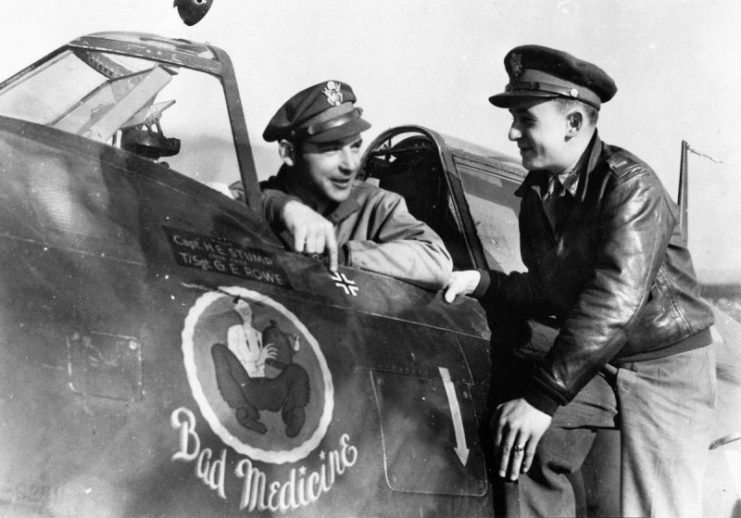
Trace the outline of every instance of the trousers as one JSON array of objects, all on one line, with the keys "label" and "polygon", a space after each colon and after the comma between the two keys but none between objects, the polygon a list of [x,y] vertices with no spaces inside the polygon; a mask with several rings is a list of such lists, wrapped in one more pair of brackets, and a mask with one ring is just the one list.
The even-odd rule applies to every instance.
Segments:
[{"label": "trousers", "polygon": [[702,516],[702,491],[710,444],[713,438],[715,403],[717,399],[715,349],[713,345],[648,362],[637,362],[619,369],[617,377],[617,394],[621,417],[621,495],[623,516],[635,516],[655,518],[688,518]]},{"label": "trousers", "polygon": [[[549,428],[540,440],[531,469],[515,483],[496,478],[494,482],[496,511],[505,517],[564,517],[585,516],[589,514],[583,485],[606,483],[620,487],[598,487],[596,491],[619,492],[620,516],[631,518],[695,518],[702,515],[702,490],[709,445],[712,440],[716,394],[715,349],[712,345],[663,358],[625,364],[593,378],[568,405],[559,408]],[[602,429],[619,429],[621,446],[619,460],[611,469],[619,471],[599,474],[587,481],[580,477],[582,468]],[[507,400],[507,389],[500,400]]]}]

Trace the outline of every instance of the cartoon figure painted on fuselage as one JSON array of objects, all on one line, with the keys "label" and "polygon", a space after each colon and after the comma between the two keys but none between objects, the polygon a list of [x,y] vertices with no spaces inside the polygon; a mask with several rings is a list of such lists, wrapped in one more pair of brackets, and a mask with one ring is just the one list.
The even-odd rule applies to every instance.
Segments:
[{"label": "cartoon figure painted on fuselage", "polygon": [[[242,324],[231,326],[227,332],[227,346],[220,343],[213,345],[211,352],[215,366],[217,385],[222,396],[229,406],[235,409],[237,421],[246,428],[261,434],[266,433],[267,427],[260,420],[259,411],[264,410],[274,412],[281,411],[286,436],[295,437],[301,430],[305,421],[305,408],[309,401],[310,391],[308,374],[304,368],[292,362],[292,353],[298,350],[298,338],[293,337],[293,348],[289,336],[279,328],[274,320],[262,333],[253,326],[253,313],[251,305],[239,297],[235,302],[234,311],[242,318]],[[281,371],[276,377],[266,378],[265,367],[266,363]]]}]

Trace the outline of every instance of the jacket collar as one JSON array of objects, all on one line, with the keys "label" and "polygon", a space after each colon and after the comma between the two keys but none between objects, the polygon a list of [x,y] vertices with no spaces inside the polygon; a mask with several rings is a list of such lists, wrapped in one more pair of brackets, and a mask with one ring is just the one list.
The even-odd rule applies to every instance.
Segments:
[{"label": "jacket collar", "polygon": [[592,174],[601,161],[603,153],[603,144],[596,130],[590,144],[585,152],[588,156],[586,167],[581,170],[579,174],[579,179],[575,198],[581,203],[585,202],[589,182],[593,175]]}]

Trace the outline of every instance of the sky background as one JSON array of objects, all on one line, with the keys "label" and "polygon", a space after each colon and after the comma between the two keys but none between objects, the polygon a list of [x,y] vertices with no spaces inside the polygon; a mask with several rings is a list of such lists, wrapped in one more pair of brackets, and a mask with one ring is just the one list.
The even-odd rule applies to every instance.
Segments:
[{"label": "sky background", "polygon": [[602,140],[626,148],[648,162],[657,172],[671,194],[676,198],[681,142],[686,139],[695,150],[722,161],[723,165],[690,154],[690,246],[701,281],[741,281],[741,137],[741,0],[332,0],[216,0],[207,16],[197,26],[185,27],[169,0],[1,0],[0,9],[0,44],[4,50],[0,63],[0,77],[6,78],[65,42],[83,34],[112,30],[132,30],[208,42],[226,50],[234,62],[260,177],[270,176],[278,167],[277,150],[263,142],[260,135],[273,113],[287,98],[306,86],[333,78],[350,84],[373,127],[364,135],[366,143],[383,130],[401,124],[418,124],[515,156],[517,147],[506,138],[510,120],[509,112],[491,107],[486,98],[503,90],[507,79],[501,59],[514,46],[533,43],[559,48],[602,66],[616,81],[619,93],[602,110],[599,127]]}]

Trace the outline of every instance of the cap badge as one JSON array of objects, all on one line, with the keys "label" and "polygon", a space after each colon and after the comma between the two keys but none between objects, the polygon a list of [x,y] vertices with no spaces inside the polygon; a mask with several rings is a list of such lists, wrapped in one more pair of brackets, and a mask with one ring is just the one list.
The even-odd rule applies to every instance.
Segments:
[{"label": "cap badge", "polygon": [[510,57],[510,66],[513,77],[517,77],[521,74],[522,70],[522,57],[520,53],[512,53]]},{"label": "cap badge", "polygon": [[329,81],[325,87],[322,92],[327,98],[327,102],[331,105],[336,106],[340,105],[343,101],[343,95],[341,91],[341,83]]}]

